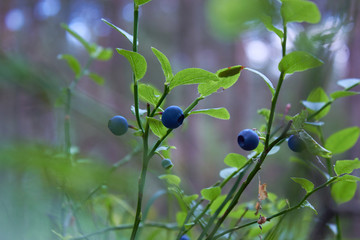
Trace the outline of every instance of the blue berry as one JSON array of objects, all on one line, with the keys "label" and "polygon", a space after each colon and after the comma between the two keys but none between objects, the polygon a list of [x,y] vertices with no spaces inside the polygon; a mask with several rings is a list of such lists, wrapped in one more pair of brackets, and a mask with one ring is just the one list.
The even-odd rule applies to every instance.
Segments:
[{"label": "blue berry", "polygon": [[259,138],[255,131],[254,131],[250,129],[243,129],[238,135],[238,136],[237,140],[240,147],[245,150],[250,151],[256,149],[259,143]]},{"label": "blue berry", "polygon": [[305,146],[303,141],[296,135],[291,135],[288,140],[288,146],[292,151],[296,152],[300,152],[304,150]]},{"label": "blue berry", "polygon": [[162,116],[161,120],[164,126],[170,129],[174,129],[178,127],[182,124],[184,119],[184,115],[182,109],[177,106],[171,106],[167,108],[166,108],[162,114]]},{"label": "blue berry", "polygon": [[124,134],[127,132],[128,128],[128,124],[127,120],[123,117],[121,116],[115,116],[109,120],[108,123],[108,127],[111,132],[115,135],[119,136]]},{"label": "blue berry", "polygon": [[190,240],[190,239],[187,235],[183,235],[180,239],[181,240]]},{"label": "blue berry", "polygon": [[167,170],[172,168],[174,166],[170,159],[163,159],[161,163],[162,167]]}]

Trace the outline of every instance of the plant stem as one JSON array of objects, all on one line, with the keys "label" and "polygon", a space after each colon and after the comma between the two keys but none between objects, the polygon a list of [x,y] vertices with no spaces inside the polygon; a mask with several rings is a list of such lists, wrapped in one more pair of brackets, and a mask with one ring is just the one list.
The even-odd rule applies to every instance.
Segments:
[{"label": "plant stem", "polygon": [[337,212],[335,216],[336,220],[337,232],[336,236],[336,240],[342,240],[342,233],[341,229],[340,218],[338,213]]},{"label": "plant stem", "polygon": [[168,85],[166,83],[164,86],[164,91],[161,97],[157,103],[155,107],[152,112],[151,111],[150,117],[153,117],[155,114],[157,110],[160,106],[168,94],[170,90]]}]

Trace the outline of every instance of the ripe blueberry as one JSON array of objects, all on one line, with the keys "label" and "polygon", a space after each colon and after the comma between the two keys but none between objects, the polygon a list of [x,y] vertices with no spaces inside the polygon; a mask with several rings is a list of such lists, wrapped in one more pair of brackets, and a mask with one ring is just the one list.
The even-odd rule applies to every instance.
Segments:
[{"label": "ripe blueberry", "polygon": [[250,129],[243,129],[238,135],[237,141],[238,141],[239,146],[243,149],[249,151],[256,149],[259,143],[259,139],[258,135],[252,130]]},{"label": "ripe blueberry", "polygon": [[128,123],[126,119],[123,117],[118,115],[116,116],[115,116],[108,121],[108,127],[111,132],[115,135],[119,136],[124,134],[127,132],[128,128]]},{"label": "ripe blueberry", "polygon": [[180,239],[181,240],[190,240],[190,239],[187,235],[183,235]]},{"label": "ripe blueberry", "polygon": [[166,108],[162,114],[162,116],[161,120],[164,126],[170,129],[174,129],[178,127],[183,123],[184,117],[183,111],[177,106],[171,106],[167,108]]},{"label": "ripe blueberry", "polygon": [[163,159],[161,163],[162,167],[167,170],[172,168],[174,166],[170,159]]},{"label": "ripe blueberry", "polygon": [[305,146],[303,141],[296,135],[291,135],[288,140],[288,146],[292,151],[296,152],[300,152],[304,150]]}]

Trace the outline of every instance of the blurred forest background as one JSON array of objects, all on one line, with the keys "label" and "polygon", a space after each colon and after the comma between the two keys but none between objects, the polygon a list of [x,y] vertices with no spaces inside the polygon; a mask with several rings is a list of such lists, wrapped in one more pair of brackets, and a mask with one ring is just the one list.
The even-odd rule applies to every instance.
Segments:
[{"label": "blurred forest background", "polygon": [[[59,222],[65,226],[66,215],[57,184],[51,181],[59,172],[48,173],[49,168],[65,171],[63,167],[51,165],[48,160],[64,149],[64,136],[63,131],[64,109],[55,104],[62,91],[73,79],[73,74],[64,61],[57,58],[59,54],[74,54],[83,65],[87,60],[87,51],[60,27],[60,23],[65,23],[87,40],[105,47],[131,49],[131,44],[119,33],[102,22],[101,17],[132,33],[133,2],[128,0],[1,0],[0,6],[0,239],[56,239],[50,229],[60,229]],[[279,73],[276,66],[281,58],[281,43],[274,33],[267,31],[258,18],[265,9],[278,21],[278,2],[274,0],[251,1],[245,0],[154,0],[140,8],[139,51],[148,61],[148,70],[143,82],[150,83],[162,90],[164,79],[160,66],[150,47],[155,47],[167,55],[175,73],[186,67],[199,67],[214,72],[221,68],[239,64],[259,70],[269,77],[275,86]],[[232,117],[227,121],[201,116],[190,116],[169,142],[177,148],[173,152],[174,173],[182,177],[182,185],[187,193],[199,193],[200,189],[211,185],[219,179],[219,170],[225,167],[223,159],[230,152],[246,154],[237,146],[236,137],[239,131],[245,128],[259,128],[265,119],[257,114],[257,109],[270,107],[270,95],[262,80],[256,75],[244,71],[236,85],[201,102],[198,108],[226,107]],[[287,103],[291,104],[290,115],[294,115],[303,108],[300,101],[306,99],[313,88],[322,87],[329,93],[339,89],[335,82],[342,78],[360,78],[360,1],[356,0],[316,0],[322,15],[321,22],[313,25],[303,24],[289,24],[288,51],[303,50],[311,53],[324,61],[324,65],[319,68],[290,76],[285,80],[276,111],[284,113]],[[115,53],[109,62],[95,62],[90,68],[107,79],[102,87],[85,77],[79,81],[72,104],[72,141],[77,159],[95,161],[100,172],[132,151],[137,142],[129,130],[126,136],[116,137],[107,130],[107,120],[118,113],[134,121],[130,110],[133,100],[131,90],[131,68],[124,58]],[[344,234],[349,239],[360,239],[360,206],[359,193],[353,201],[335,208],[326,189],[318,193],[312,200],[319,213],[312,227],[304,230],[311,239],[325,239],[332,236],[326,224],[333,222],[334,211],[340,211]],[[269,185],[267,190],[295,202],[300,198],[298,186],[288,180],[290,176],[309,176],[316,184],[324,181],[308,169],[288,160],[294,154],[284,147],[279,153],[266,159],[260,178]],[[136,154],[133,158],[114,172],[107,191],[127,199],[128,209],[135,206],[137,180],[141,164]],[[353,96],[334,102],[331,113],[325,117],[325,137],[344,127],[360,125],[360,96]],[[73,199],[81,198],[102,181],[100,174],[90,175],[83,169],[79,173],[74,173],[71,180],[77,182],[69,192]],[[196,96],[195,88],[189,86],[180,88],[170,94],[165,106],[176,104],[185,109]],[[150,165],[150,173],[146,188],[147,194],[165,187],[156,177],[164,172],[160,165],[161,159],[155,156]],[[359,143],[341,159],[353,159],[359,156]],[[249,190],[248,200],[257,197],[257,182]],[[164,213],[160,210],[150,214],[159,215]]]}]

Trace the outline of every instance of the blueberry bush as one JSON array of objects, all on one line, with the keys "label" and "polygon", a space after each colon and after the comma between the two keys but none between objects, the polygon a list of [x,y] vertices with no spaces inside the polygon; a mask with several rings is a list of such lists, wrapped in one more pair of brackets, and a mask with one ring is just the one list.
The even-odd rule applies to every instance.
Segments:
[{"label": "blueberry bush", "polygon": [[[108,20],[102,19],[104,25],[119,33],[131,43],[132,49],[117,48],[113,50],[88,42],[66,25],[62,24],[63,29],[78,40],[88,52],[88,60],[83,66],[73,54],[59,54],[59,59],[64,60],[73,72],[75,78],[62,90],[56,104],[64,110],[64,151],[42,153],[54,163],[45,176],[61,189],[62,194],[56,204],[60,205],[62,218],[53,229],[53,235],[62,240],[97,239],[172,239],[177,240],[202,239],[295,239],[294,233],[286,230],[287,216],[300,220],[301,212],[311,210],[310,218],[316,218],[318,212],[312,201],[312,196],[324,189],[329,191],[333,200],[340,205],[354,198],[360,178],[353,174],[360,166],[360,159],[343,159],[344,154],[356,144],[360,135],[360,126],[351,126],[329,133],[324,131],[326,124],[324,117],[330,112],[333,103],[358,94],[354,89],[360,84],[360,78],[338,79],[338,89],[327,94],[323,88],[316,86],[301,103],[304,107],[298,113],[291,115],[277,111],[279,95],[295,91],[284,87],[291,75],[320,67],[324,62],[310,53],[299,49],[289,50],[287,44],[289,24],[317,24],[321,18],[317,5],[311,1],[301,0],[283,0],[275,5],[279,8],[275,16],[262,13],[260,22],[278,39],[282,57],[278,63],[278,80],[270,80],[266,73],[242,65],[222,66],[215,73],[199,68],[186,68],[175,73],[167,56],[160,49],[150,48],[164,75],[163,90],[158,90],[149,79],[144,80],[146,73],[157,69],[148,69],[147,59],[139,52],[139,9],[152,0],[134,0],[133,29],[132,35]],[[178,132],[188,124],[188,119],[196,115],[226,120],[230,119],[230,112],[224,107],[218,107],[202,109],[198,107],[199,103],[211,99],[212,95],[225,95],[228,88],[241,83],[241,74],[246,71],[263,79],[263,88],[270,93],[267,108],[252,111],[257,112],[260,120],[252,125],[232,128],[239,135],[233,140],[247,155],[229,152],[222,160],[227,167],[220,170],[218,182],[209,184],[198,192],[191,192],[183,186],[181,176],[177,175],[176,164],[171,153],[177,148],[169,143],[170,138],[176,139]],[[93,63],[109,60],[114,52],[118,53],[117,57],[126,59],[132,71],[132,79],[128,83],[132,90],[133,104],[128,107],[133,115],[132,119],[123,117],[127,113],[114,113],[106,124],[114,139],[131,142],[132,148],[125,157],[108,168],[83,159],[74,146],[71,134],[71,119],[72,99],[78,82],[86,76],[101,86],[105,79],[90,70]],[[279,196],[269,191],[272,187],[262,182],[268,180],[260,177],[263,171],[270,171],[264,163],[274,160],[268,156],[277,156],[279,149],[290,148],[292,165],[301,164],[314,171],[321,181],[315,183],[306,176],[294,176],[287,180],[303,189],[296,194],[297,199],[287,199],[288,196]],[[169,106],[166,101],[169,95],[185,85],[196,90],[197,95],[188,106],[181,108],[186,103],[182,102]],[[141,168],[138,172],[138,182],[129,182],[123,176],[111,177],[114,171],[129,161],[141,161]],[[144,191],[154,183],[148,179],[149,173],[154,174],[151,163],[156,162],[156,158],[161,158],[162,173],[157,176],[166,188],[147,197]],[[137,191],[137,195],[119,198],[107,190],[109,185],[129,186]],[[335,211],[334,224],[330,225],[336,239],[342,239],[341,216]],[[164,210],[169,217],[156,216],[154,208]],[[245,191],[255,184],[257,195],[248,195]],[[90,183],[82,185],[78,178],[91,179]],[[136,204],[130,201],[136,197]],[[301,225],[304,230],[308,227]]]}]

